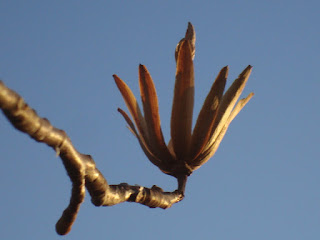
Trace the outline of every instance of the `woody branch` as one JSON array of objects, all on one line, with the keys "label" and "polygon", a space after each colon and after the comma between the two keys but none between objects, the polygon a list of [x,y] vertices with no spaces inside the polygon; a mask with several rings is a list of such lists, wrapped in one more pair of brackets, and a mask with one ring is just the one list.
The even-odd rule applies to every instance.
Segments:
[{"label": "woody branch", "polygon": [[80,206],[84,199],[85,195],[85,187],[91,196],[92,203],[96,206],[111,206],[123,202],[136,202],[154,208],[159,207],[165,209],[182,200],[184,196],[184,188],[185,182],[180,180],[178,190],[171,192],[165,192],[160,188],[154,185],[151,189],[140,186],[131,186],[125,183],[117,185],[109,185],[107,181],[97,167],[92,157],[81,153],[76,150],[66,132],[55,127],[45,118],[41,118],[37,115],[36,111],[27,105],[21,96],[7,87],[0,80],[0,107],[7,118],[16,129],[27,134],[35,140],[46,144],[55,150],[60,157],[70,179],[72,183],[72,191],[69,204],[56,224],[56,230],[58,234],[63,235],[67,234],[70,230],[77,216]]}]

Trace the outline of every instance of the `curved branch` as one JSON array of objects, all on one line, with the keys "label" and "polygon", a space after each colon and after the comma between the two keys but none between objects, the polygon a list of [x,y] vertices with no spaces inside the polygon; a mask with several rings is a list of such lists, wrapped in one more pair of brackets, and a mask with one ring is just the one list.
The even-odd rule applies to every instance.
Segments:
[{"label": "curved branch", "polygon": [[63,235],[67,234],[70,230],[77,216],[81,204],[84,200],[86,187],[91,197],[92,203],[96,206],[111,206],[123,202],[136,202],[154,208],[159,207],[165,209],[182,200],[184,196],[184,191],[186,180],[186,176],[180,177],[178,190],[171,192],[165,192],[160,188],[154,185],[151,189],[140,186],[131,186],[125,183],[117,185],[108,185],[107,181],[102,174],[96,167],[95,163],[91,156],[79,153],[74,147],[70,139],[64,131],[56,128],[45,118],[40,118],[35,111],[26,104],[21,96],[12,90],[8,88],[0,80],[0,107],[7,118],[15,128],[27,134],[36,141],[44,143],[53,148],[60,157],[72,183],[72,191],[69,204],[56,224],[56,230],[58,234]]}]

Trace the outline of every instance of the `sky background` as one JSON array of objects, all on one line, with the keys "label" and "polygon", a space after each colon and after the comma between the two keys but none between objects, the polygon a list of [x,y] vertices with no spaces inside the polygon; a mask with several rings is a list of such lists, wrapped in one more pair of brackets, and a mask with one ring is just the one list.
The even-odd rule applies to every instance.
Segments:
[{"label": "sky background", "polygon": [[19,93],[40,116],[48,118],[54,126],[65,130],[78,150],[83,153],[92,155],[98,167],[111,185],[125,182],[150,187],[155,184],[170,192],[176,189],[175,179],[163,173],[148,161],[135,138],[126,127],[126,123],[117,111],[117,107],[127,109],[111,75],[116,74],[128,84],[137,97],[139,96],[138,77],[138,64],[146,65],[156,85],[164,136],[168,142],[175,71],[174,49],[179,40],[184,36],[188,21],[193,23],[197,35],[195,63],[195,116],[197,115],[216,75],[223,66],[230,65],[228,86],[248,64],[253,65],[253,71],[242,96],[254,91],[254,97],[232,123],[215,156],[190,177],[187,184],[185,199],[168,210],[154,209],[135,203],[124,203],[111,207],[93,207],[88,193],[70,234],[64,237],[57,236],[54,226],[69,202],[71,183],[60,160],[52,149],[36,142],[12,127],[4,116],[0,113],[0,151],[1,161],[0,188],[0,239],[207,239],[240,240],[289,239],[320,239],[320,172],[319,121],[320,85],[319,74],[320,62],[319,1],[160,1],[75,1],[2,1],[0,3],[0,77],[7,86]]}]

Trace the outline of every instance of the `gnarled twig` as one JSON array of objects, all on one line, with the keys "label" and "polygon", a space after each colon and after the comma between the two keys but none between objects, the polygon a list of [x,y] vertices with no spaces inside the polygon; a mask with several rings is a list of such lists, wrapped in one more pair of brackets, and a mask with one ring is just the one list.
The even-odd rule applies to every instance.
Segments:
[{"label": "gnarled twig", "polygon": [[86,187],[91,196],[92,203],[96,206],[111,206],[125,201],[132,202],[136,202],[154,208],[159,207],[165,209],[182,200],[184,196],[184,187],[186,179],[179,183],[179,190],[172,192],[165,192],[160,188],[154,185],[151,189],[140,186],[131,186],[125,183],[117,185],[108,185],[107,181],[102,174],[96,167],[95,163],[91,156],[79,153],[73,145],[70,139],[65,132],[52,126],[48,120],[44,118],[40,118],[35,111],[26,104],[22,97],[12,90],[8,88],[0,80],[0,107],[7,118],[15,128],[27,134],[36,141],[44,143],[53,148],[60,157],[63,163],[72,183],[72,192],[69,205],[64,211],[61,217],[56,224],[56,230],[58,234],[63,235],[67,234],[70,230],[75,220],[81,204],[84,200]]}]

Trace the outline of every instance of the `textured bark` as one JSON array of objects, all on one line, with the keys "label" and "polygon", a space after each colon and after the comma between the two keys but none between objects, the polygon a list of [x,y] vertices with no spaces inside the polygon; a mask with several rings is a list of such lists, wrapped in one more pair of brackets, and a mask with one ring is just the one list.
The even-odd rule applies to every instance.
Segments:
[{"label": "textured bark", "polygon": [[92,203],[96,206],[111,206],[123,202],[136,202],[154,208],[158,207],[164,209],[171,207],[173,204],[182,200],[184,196],[184,190],[187,179],[186,176],[181,176],[178,180],[178,189],[172,192],[164,192],[161,188],[154,186],[150,188],[146,188],[141,186],[131,186],[125,183],[117,185],[109,185],[107,181],[102,174],[97,168],[95,163],[91,156],[83,154],[77,151],[65,131],[56,128],[45,118],[40,118],[35,111],[26,104],[21,96],[12,90],[8,88],[0,80],[0,107],[7,118],[15,128],[27,134],[36,141],[44,143],[53,148],[60,157],[70,179],[72,183],[72,191],[69,205],[64,211],[61,217],[56,224],[56,230],[58,234],[63,235],[67,234],[70,230],[77,216],[80,206],[84,199],[85,195],[85,187],[91,196]]}]

